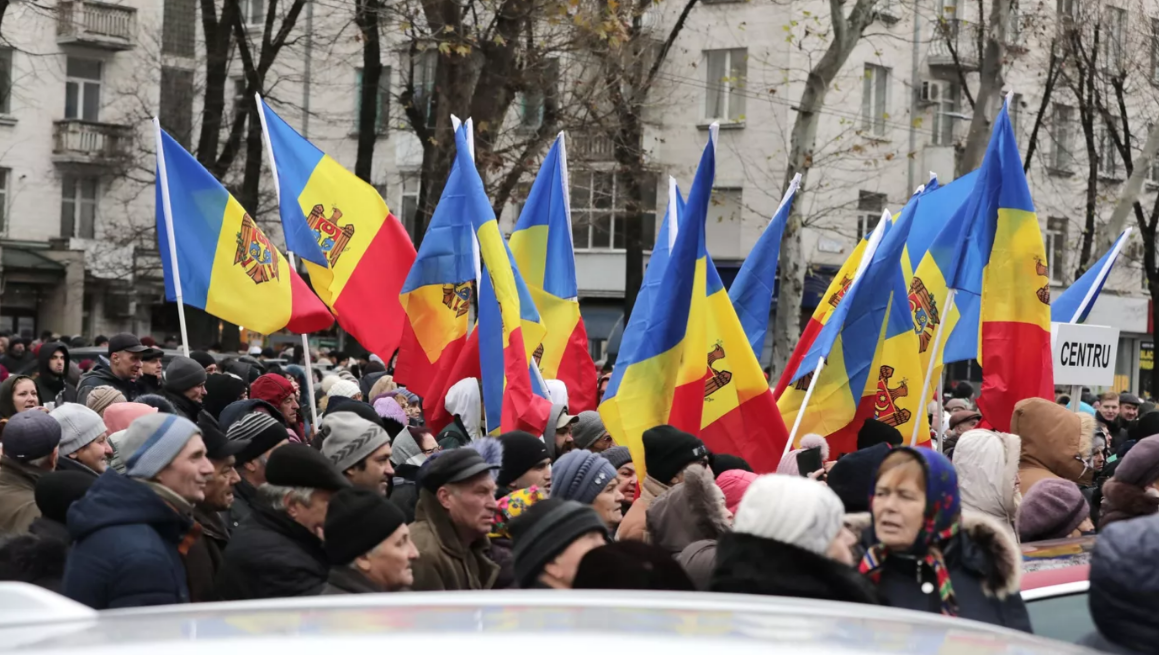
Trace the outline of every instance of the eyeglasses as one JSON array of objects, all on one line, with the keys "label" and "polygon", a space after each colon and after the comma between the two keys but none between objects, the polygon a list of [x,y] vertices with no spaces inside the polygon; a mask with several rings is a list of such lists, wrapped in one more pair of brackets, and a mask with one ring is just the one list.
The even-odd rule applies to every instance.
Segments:
[{"label": "eyeglasses", "polygon": [[437,445],[430,449],[421,449],[421,452],[426,455],[430,455],[436,452],[439,452],[443,450],[442,446]]}]

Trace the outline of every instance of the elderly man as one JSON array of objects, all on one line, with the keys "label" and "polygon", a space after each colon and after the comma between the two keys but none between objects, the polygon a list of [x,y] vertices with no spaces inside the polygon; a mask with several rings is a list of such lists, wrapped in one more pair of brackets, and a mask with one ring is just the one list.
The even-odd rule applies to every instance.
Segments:
[{"label": "elderly man", "polygon": [[323,439],[322,452],[351,483],[356,488],[365,489],[386,497],[395,471],[390,460],[392,452],[390,436],[379,424],[373,423],[349,411],[338,411],[324,417],[321,422],[321,434]]},{"label": "elderly man", "polygon": [[53,410],[49,415],[61,425],[61,437],[57,470],[76,470],[96,478],[108,468],[107,460],[113,455],[113,449],[108,440],[108,431],[101,416],[87,407],[74,403],[67,403]]},{"label": "elderly man", "polygon": [[497,505],[495,498],[496,484],[490,472],[495,468],[473,449],[463,448],[442,453],[419,478],[421,488],[411,535],[421,556],[414,566],[414,589],[418,591],[491,589],[498,575],[499,567],[485,555],[490,545],[487,535],[491,530]]},{"label": "elderly man", "polygon": [[150,350],[134,334],[122,333],[113,336],[108,342],[108,366],[102,361],[81,378],[78,386],[77,403],[85,404],[89,393],[95,388],[101,386],[110,386],[121,392],[128,401],[134,400],[139,394],[134,381],[141,373],[141,354]]},{"label": "elderly man", "polygon": [[45,473],[55,470],[58,459],[61,430],[59,423],[41,411],[25,411],[12,416],[4,428],[3,437],[3,451],[0,457],[0,533],[26,533],[31,523],[41,514],[34,499],[36,483]]},{"label": "elderly man", "polygon": [[258,502],[252,514],[234,533],[226,549],[216,582],[217,596],[223,600],[238,600],[316,595],[321,592],[327,580],[329,565],[322,541],[323,529],[329,501],[335,492],[350,487],[349,483],[323,454],[304,444],[286,444],[271,452],[266,468],[266,483],[258,488]]},{"label": "elderly man", "polygon": [[242,417],[229,426],[227,434],[228,440],[246,444],[235,456],[235,468],[239,477],[233,488],[234,498],[226,518],[227,528],[232,532],[252,513],[257,501],[257,489],[267,481],[266,474],[268,458],[272,450],[286,443],[288,436],[284,425],[268,413],[254,412]]},{"label": "elderly man", "polygon": [[70,553],[64,574],[63,591],[66,596],[96,609],[184,603],[190,601],[182,557],[193,540],[187,539],[195,525],[192,515],[194,505],[204,500],[206,484],[213,472],[199,428],[188,420],[174,415],[152,414],[134,420],[121,444],[128,455],[125,476],[111,471],[102,474],[82,499],[75,502],[68,512],[67,528],[76,541]]},{"label": "elderly man", "polygon": [[233,485],[240,480],[235,469],[235,456],[249,444],[242,441],[230,441],[209,412],[201,411],[198,422],[213,471],[206,485],[204,499],[195,505],[193,516],[202,529],[200,535],[189,548],[184,558],[191,602],[206,602],[216,600],[213,585],[217,572],[221,566],[230,535],[225,519],[234,500]]},{"label": "elderly man", "polygon": [[321,595],[389,592],[407,588],[414,583],[412,563],[420,556],[410,536],[403,512],[374,491],[363,489],[346,489],[335,494],[329,505],[324,527],[325,547],[331,566],[327,583]]},{"label": "elderly man", "polygon": [[205,396],[207,374],[203,366],[191,358],[179,356],[173,359],[166,368],[163,388],[165,397],[172,403],[179,413],[192,421],[197,421],[202,408],[202,402]]}]

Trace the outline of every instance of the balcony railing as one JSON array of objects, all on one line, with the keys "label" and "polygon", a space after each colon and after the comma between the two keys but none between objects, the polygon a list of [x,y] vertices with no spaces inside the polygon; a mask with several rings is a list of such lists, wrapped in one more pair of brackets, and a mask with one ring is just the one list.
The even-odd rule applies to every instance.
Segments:
[{"label": "balcony railing", "polygon": [[127,126],[71,119],[54,122],[54,145],[53,152],[54,160],[60,163],[112,164],[125,159],[129,155],[132,138],[132,128]]},{"label": "balcony railing", "polygon": [[112,50],[125,50],[135,47],[136,25],[136,8],[77,0],[61,0],[58,5],[57,30],[58,43],[83,45]]},{"label": "balcony railing", "polygon": [[573,156],[577,159],[589,161],[613,161],[615,157],[614,152],[614,142],[609,136],[599,133],[576,132],[568,135],[567,148],[569,156]]},{"label": "balcony railing", "polygon": [[952,19],[939,22],[935,27],[928,53],[928,65],[932,67],[960,67],[965,71],[974,71],[978,69],[980,62],[978,43],[979,32],[978,25],[959,19]]}]

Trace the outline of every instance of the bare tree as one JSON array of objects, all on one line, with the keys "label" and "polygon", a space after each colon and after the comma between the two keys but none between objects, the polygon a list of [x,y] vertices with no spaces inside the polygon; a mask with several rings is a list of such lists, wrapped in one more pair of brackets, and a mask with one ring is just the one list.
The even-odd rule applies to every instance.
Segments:
[{"label": "bare tree", "polygon": [[974,109],[966,142],[958,166],[960,172],[964,173],[972,171],[979,166],[988,143],[991,130],[986,108],[993,106],[995,97],[1002,91],[1003,67],[1006,57],[1006,30],[1009,20],[1011,0],[992,0],[989,18],[982,33],[985,34],[976,100],[972,103]]},{"label": "bare tree", "polygon": [[380,121],[389,119],[384,116],[380,117],[381,101],[380,82],[383,70],[381,55],[380,12],[381,4],[380,0],[356,0],[355,21],[359,29],[362,43],[362,62],[361,85],[359,101],[359,126],[355,175],[371,184],[374,152],[378,137]]}]

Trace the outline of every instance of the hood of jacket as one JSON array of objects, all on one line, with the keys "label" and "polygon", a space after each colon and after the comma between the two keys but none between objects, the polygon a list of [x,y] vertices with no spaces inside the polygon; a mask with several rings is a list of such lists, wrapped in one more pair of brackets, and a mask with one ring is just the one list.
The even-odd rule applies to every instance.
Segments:
[{"label": "hood of jacket", "polygon": [[[1089,482],[1093,472],[1082,462],[1090,457],[1096,420],[1087,413],[1077,414],[1056,403],[1040,398],[1030,398],[1017,402],[1011,420],[1011,431],[1021,437],[1021,449],[1020,468],[1042,468],[1056,476],[1082,484]],[[1024,485],[1025,490],[1031,485]]]},{"label": "hood of jacket", "polygon": [[[65,382],[65,376],[69,370],[71,362],[68,347],[60,342],[49,342],[40,348],[38,356],[38,377],[42,384],[54,389],[58,393],[62,390]],[[52,371],[49,366],[52,355],[59,351],[63,351],[65,363],[62,373],[58,374]],[[42,403],[49,400],[41,398]]]},{"label": "hood of jacket", "polygon": [[769,595],[876,604],[880,601],[875,587],[854,568],[791,544],[742,533],[729,533],[722,536],[717,545],[717,562],[710,585],[710,591]]},{"label": "hood of jacket", "polygon": [[561,454],[556,452],[555,439],[556,431],[555,427],[558,423],[560,416],[567,412],[567,406],[560,403],[553,403],[550,411],[548,420],[542,436],[550,457],[554,461]]},{"label": "hood of jacket", "polygon": [[715,540],[730,529],[731,523],[728,516],[723,493],[715,484],[711,472],[705,467],[694,466],[686,468],[683,482],[672,487],[657,497],[648,508],[646,514],[646,525],[651,542],[673,554],[679,553],[694,542],[704,540]]},{"label": "hood of jacket", "polygon": [[1155,653],[1155,646],[1159,641],[1159,615],[1154,611],[1159,605],[1159,559],[1154,557],[1155,544],[1159,542],[1159,521],[1152,519],[1119,522],[1100,534],[1092,553],[1089,578],[1089,605],[1092,618],[1100,633],[1118,645],[1140,653]]},{"label": "hood of jacket", "polygon": [[[1022,557],[1020,549],[1011,531],[994,518],[978,512],[962,511],[959,522],[961,532],[942,548],[949,568],[960,566],[980,577],[983,591],[986,595],[1001,600],[1020,592],[1022,568]],[[846,514],[843,522],[855,534],[861,535],[860,544],[865,547],[877,542],[872,523],[872,515],[868,513]]]},{"label": "hood of jacket", "polygon": [[421,466],[429,457],[423,453],[421,448],[410,431],[404,428],[395,439],[392,445],[392,453],[390,459],[397,472],[398,466],[409,465],[416,467]]},{"label": "hood of jacket", "polygon": [[193,525],[192,519],[181,514],[162,499],[157,493],[144,483],[123,476],[111,470],[101,475],[84,496],[70,507],[67,517],[67,523],[71,536],[78,541],[99,530],[110,527],[124,525],[148,524],[167,540],[178,544]]},{"label": "hood of jacket", "polygon": [[1021,499],[1015,488],[1020,460],[1021,440],[1019,435],[977,429],[968,431],[961,436],[954,454],[953,464],[957,472],[962,509],[986,514],[1006,524],[1013,525]]},{"label": "hood of jacket", "polygon": [[448,415],[460,417],[469,439],[475,439],[484,436],[481,426],[482,414],[480,392],[477,378],[465,378],[455,383],[447,392],[444,405]]},{"label": "hood of jacket", "polygon": [[11,375],[2,383],[0,383],[0,416],[6,418],[10,418],[17,413],[13,397],[15,384],[21,380],[32,380],[32,378],[26,375]]}]

